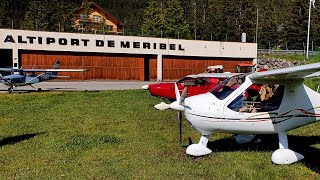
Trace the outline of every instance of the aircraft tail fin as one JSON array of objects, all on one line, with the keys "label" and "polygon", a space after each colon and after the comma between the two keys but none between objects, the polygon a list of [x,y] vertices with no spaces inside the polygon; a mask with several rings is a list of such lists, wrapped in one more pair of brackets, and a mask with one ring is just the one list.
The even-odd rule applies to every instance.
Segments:
[{"label": "aircraft tail fin", "polygon": [[[58,73],[59,72],[46,72],[44,75],[50,76],[51,78],[55,78],[56,75],[57,77]],[[55,64],[54,65],[53,69],[59,69],[60,67],[60,60],[57,60]]]},{"label": "aircraft tail fin", "polygon": [[[55,64],[53,69],[59,69],[60,67],[60,60],[57,60]],[[52,75],[57,76],[58,74],[58,72],[52,72]]]},{"label": "aircraft tail fin", "polygon": [[[56,71],[52,72],[53,71],[49,72],[45,72],[41,77],[41,81],[43,81],[55,79],[58,77],[58,72]],[[59,69],[60,67],[60,60],[56,60],[56,64],[55,62],[53,69]]]}]

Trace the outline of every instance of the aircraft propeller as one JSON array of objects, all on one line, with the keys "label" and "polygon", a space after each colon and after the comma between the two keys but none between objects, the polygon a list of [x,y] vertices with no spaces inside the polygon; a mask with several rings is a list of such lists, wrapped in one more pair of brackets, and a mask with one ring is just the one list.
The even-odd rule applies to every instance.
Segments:
[{"label": "aircraft propeller", "polygon": [[176,97],[176,101],[172,102],[169,106],[170,108],[178,111],[178,118],[179,130],[180,144],[182,141],[182,112],[184,111],[184,107],[183,104],[187,94],[187,87],[185,87],[181,95],[181,97],[179,91],[177,84],[175,84],[175,91]]}]

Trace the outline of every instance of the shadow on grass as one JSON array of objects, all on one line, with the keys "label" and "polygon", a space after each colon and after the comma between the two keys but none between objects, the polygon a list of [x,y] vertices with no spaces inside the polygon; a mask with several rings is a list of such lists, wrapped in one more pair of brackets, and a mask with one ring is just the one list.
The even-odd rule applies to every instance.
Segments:
[{"label": "shadow on grass", "polygon": [[[260,143],[249,143],[240,145],[236,143],[234,138],[230,138],[222,139],[216,141],[212,141],[208,143],[208,147],[213,151],[219,152],[226,151],[224,152],[243,151],[252,151],[273,152],[279,148],[278,141],[278,135],[259,135],[255,138],[263,141]],[[312,145],[320,144],[320,137],[316,136],[296,136],[288,135],[289,148],[292,150],[304,155],[305,158],[301,162],[305,164],[309,169],[319,174],[320,174],[320,149],[318,148],[312,147]],[[271,162],[271,156],[270,159]]]},{"label": "shadow on grass", "polygon": [[0,147],[7,145],[12,145],[20,142],[26,140],[33,138],[38,135],[43,134],[45,133],[43,132],[41,133],[26,134],[12,137],[3,138],[5,139],[0,140]]}]

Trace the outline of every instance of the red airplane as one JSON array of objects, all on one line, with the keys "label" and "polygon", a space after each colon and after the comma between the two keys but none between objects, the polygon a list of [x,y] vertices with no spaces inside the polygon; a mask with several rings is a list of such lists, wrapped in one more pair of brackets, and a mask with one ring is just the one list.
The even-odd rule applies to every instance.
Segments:
[{"label": "red airplane", "polygon": [[189,75],[182,78],[176,82],[166,82],[147,85],[146,85],[141,88],[145,89],[149,89],[149,91],[151,95],[169,99],[171,101],[172,101],[176,100],[174,83],[175,84],[176,83],[178,88],[181,93],[185,87],[188,87],[186,96],[188,97],[208,92],[210,90],[216,86],[225,79],[233,76],[238,74],[240,73],[203,73],[201,74],[193,75]]}]

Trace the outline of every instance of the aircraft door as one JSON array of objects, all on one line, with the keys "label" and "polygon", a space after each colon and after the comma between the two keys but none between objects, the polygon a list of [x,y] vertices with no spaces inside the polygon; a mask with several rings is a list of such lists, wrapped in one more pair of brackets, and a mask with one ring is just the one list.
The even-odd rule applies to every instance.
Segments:
[{"label": "aircraft door", "polygon": [[246,118],[253,115],[255,113],[263,113],[268,112],[268,115],[272,111],[278,110],[282,101],[284,92],[284,86],[276,84],[275,85],[267,84],[252,84],[247,88],[239,95],[226,104],[225,110],[225,114],[227,118],[232,118],[237,116],[239,118]]}]

